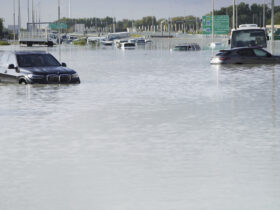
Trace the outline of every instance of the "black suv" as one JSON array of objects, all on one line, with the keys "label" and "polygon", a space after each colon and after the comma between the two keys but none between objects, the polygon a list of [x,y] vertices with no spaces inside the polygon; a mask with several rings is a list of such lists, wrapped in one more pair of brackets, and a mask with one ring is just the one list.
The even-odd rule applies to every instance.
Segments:
[{"label": "black suv", "polygon": [[80,84],[80,79],[78,75],[74,70],[67,68],[65,63],[60,64],[51,54],[46,52],[40,51],[17,51],[13,52],[4,52],[0,58],[0,82],[16,83],[23,84]]}]

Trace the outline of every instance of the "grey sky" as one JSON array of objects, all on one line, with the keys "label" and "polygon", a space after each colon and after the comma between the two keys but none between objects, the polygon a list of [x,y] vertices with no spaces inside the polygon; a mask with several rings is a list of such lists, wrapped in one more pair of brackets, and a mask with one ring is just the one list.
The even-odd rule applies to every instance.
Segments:
[{"label": "grey sky", "polygon": [[[71,0],[71,16],[75,18],[80,17],[97,17],[114,16],[118,19],[128,18],[131,19],[135,19],[150,15],[154,15],[158,18],[164,17],[190,15],[201,16],[210,11],[211,4],[211,0]],[[34,0],[35,6],[38,12],[40,3],[41,13],[41,21],[52,21],[57,19],[57,0]],[[13,6],[13,0],[0,0],[0,17],[5,19],[5,25],[12,24],[13,20],[12,16]],[[24,25],[27,20],[27,0],[21,0],[22,8],[22,21]],[[68,16],[68,0],[61,0],[61,16]],[[229,6],[232,2],[232,0],[215,0],[215,10],[223,6]],[[264,0],[245,0],[242,2],[251,3],[262,3]],[[237,3],[242,1],[236,0]],[[278,4],[277,0],[275,4]],[[31,0],[29,0],[31,5]],[[265,0],[267,2],[271,1]]]}]

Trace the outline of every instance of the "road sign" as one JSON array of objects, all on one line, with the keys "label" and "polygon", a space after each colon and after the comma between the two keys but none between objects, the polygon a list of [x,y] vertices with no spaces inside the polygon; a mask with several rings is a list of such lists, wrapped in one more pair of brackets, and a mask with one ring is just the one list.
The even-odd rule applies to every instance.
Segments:
[{"label": "road sign", "polygon": [[[217,15],[219,16],[214,16],[214,34],[228,34],[229,30],[229,16],[227,15]],[[202,19],[202,29],[203,34],[212,34],[212,16],[203,16]]]},{"label": "road sign", "polygon": [[49,26],[50,29],[53,30],[63,29],[67,29],[67,24],[63,23],[50,23]]}]

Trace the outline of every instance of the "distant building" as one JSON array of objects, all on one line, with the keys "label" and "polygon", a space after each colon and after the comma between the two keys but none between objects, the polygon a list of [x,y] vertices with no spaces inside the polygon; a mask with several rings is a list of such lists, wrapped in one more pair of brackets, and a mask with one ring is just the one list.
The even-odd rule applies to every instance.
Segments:
[{"label": "distant building", "polygon": [[86,30],[85,24],[75,24],[75,32],[78,33],[84,33]]},{"label": "distant building", "polygon": [[19,26],[17,25],[13,26],[15,25],[8,25],[8,31],[13,33],[14,31],[14,27],[15,29],[15,33],[18,34],[19,30]]}]

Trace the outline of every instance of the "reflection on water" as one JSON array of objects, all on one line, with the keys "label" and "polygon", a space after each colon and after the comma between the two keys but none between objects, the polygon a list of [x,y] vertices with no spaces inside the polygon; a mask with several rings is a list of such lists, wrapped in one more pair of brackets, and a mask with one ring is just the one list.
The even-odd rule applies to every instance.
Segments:
[{"label": "reflection on water", "polygon": [[[259,66],[244,65],[224,66],[211,66],[209,62],[211,55],[211,51],[189,52],[174,52],[139,49],[127,51],[111,48],[99,49],[72,47],[61,47],[61,60],[78,71],[82,81],[81,85],[0,85],[1,100],[0,107],[0,209],[10,210],[19,209],[114,209],[165,210],[174,209],[260,209],[280,209],[280,185],[279,162],[280,158],[279,99],[279,78],[280,66],[267,65]],[[47,49],[58,58],[59,52],[56,47]]]}]

